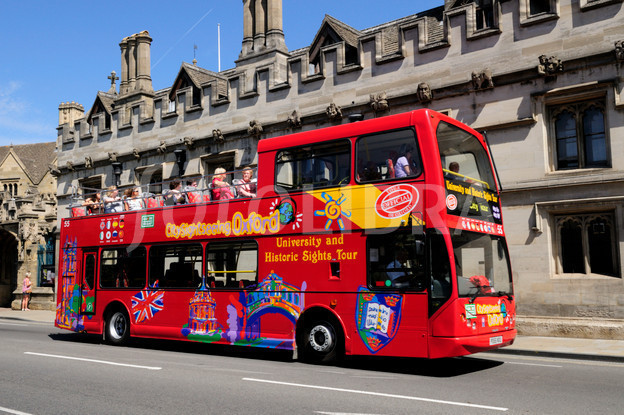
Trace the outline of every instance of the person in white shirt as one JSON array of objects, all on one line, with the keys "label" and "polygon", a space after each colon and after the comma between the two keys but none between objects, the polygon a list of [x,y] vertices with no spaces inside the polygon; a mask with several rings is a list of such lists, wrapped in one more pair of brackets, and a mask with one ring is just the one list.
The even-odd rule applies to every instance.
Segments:
[{"label": "person in white shirt", "polygon": [[128,188],[125,192],[125,202],[126,210],[130,211],[131,210],[140,210],[144,208],[143,202],[140,197],[141,193],[139,186],[134,188]]},{"label": "person in white shirt", "polygon": [[122,212],[124,209],[124,207],[120,197],[119,196],[119,192],[116,186],[110,186],[106,194],[103,199],[104,203],[104,212],[107,213]]},{"label": "person in white shirt", "polygon": [[406,177],[414,174],[412,160],[412,149],[408,148],[403,156],[399,157],[396,163],[395,170],[395,175],[397,178]]}]

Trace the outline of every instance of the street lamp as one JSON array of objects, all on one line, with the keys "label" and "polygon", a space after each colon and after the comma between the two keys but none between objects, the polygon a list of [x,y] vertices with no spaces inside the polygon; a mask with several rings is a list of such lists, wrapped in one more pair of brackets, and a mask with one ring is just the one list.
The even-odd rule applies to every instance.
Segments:
[{"label": "street lamp", "polygon": [[349,122],[353,123],[354,122],[362,121],[364,117],[363,114],[359,113],[353,113],[355,114],[351,114],[348,116]]},{"label": "street lamp", "polygon": [[112,162],[111,164],[113,169],[113,173],[115,177],[115,184],[116,186],[120,186],[120,177],[123,171],[121,162]]},{"label": "street lamp", "polygon": [[185,175],[184,174],[185,170],[184,168],[184,164],[186,160],[186,151],[182,149],[177,149],[173,152],[174,154],[176,159],[176,163],[178,167],[179,176]]}]

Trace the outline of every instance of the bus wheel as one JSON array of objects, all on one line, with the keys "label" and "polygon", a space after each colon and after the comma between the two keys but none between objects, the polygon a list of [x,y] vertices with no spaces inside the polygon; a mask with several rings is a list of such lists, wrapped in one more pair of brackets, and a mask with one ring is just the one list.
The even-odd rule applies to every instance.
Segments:
[{"label": "bus wheel", "polygon": [[110,313],[106,323],[106,340],[110,343],[116,345],[123,345],[129,338],[129,334],[130,328],[129,319],[126,313],[122,311],[115,311]]},{"label": "bus wheel", "polygon": [[329,362],[335,360],[338,355],[339,345],[340,338],[338,332],[332,323],[328,321],[318,321],[306,326],[302,342],[303,360],[311,362]]}]

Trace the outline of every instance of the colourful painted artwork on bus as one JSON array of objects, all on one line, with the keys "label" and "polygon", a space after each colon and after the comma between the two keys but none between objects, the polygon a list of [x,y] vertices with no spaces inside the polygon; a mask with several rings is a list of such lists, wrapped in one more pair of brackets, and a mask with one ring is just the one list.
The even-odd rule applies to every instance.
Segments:
[{"label": "colourful painted artwork on bus", "polygon": [[325,226],[325,230],[329,230],[334,221],[336,221],[341,231],[345,229],[344,222],[342,218],[343,216],[347,218],[351,217],[351,212],[342,209],[341,204],[345,202],[346,198],[342,193],[337,200],[334,200],[332,196],[325,192],[322,192],[321,197],[326,201],[324,210],[316,210],[314,213],[315,216],[322,216],[327,218]]},{"label": "colourful painted artwork on bus", "polygon": [[77,238],[72,239],[68,237],[65,242],[62,249],[62,263],[60,267],[61,271],[62,285],[61,300],[58,302],[56,310],[56,326],[75,331],[79,331],[83,330],[83,317],[80,313],[80,305],[86,301],[81,290],[80,285],[77,280],[77,247],[78,245]]},{"label": "colourful painted artwork on bus", "polygon": [[359,335],[365,345],[372,354],[376,353],[392,341],[400,325],[403,295],[387,293],[377,293],[370,292],[365,286],[360,286],[358,290],[356,313],[356,322]]},{"label": "colourful painted artwork on bus", "polygon": [[279,212],[279,220],[281,225],[285,225],[292,224],[292,229],[294,230],[299,229],[302,223],[303,219],[303,213],[297,213],[297,210],[295,202],[291,198],[287,198],[282,200],[276,198],[272,203],[270,209],[271,215],[275,212]]},{"label": "colourful painted artwork on bus", "polygon": [[152,288],[150,289],[143,290],[134,295],[131,299],[132,307],[131,311],[136,323],[141,323],[154,317],[155,314],[164,309],[164,299],[165,291]]},{"label": "colourful painted artwork on bus", "polygon": [[499,298],[496,304],[489,304],[471,303],[463,305],[465,312],[461,316],[462,321],[473,330],[477,330],[479,326],[482,328],[491,328],[497,330],[507,330],[515,326],[515,311],[511,302],[505,299]]},{"label": "colourful painted artwork on bus", "polygon": [[[231,344],[286,349],[294,349],[293,339],[296,321],[304,307],[304,292],[306,288],[305,282],[299,287],[285,283],[281,277],[272,272],[263,279],[253,291],[240,291],[237,298],[235,294],[229,295],[229,302],[226,306],[227,316],[227,328],[223,327],[216,317],[216,309],[218,305],[205,283],[205,277],[201,286],[189,302],[189,314],[188,323],[182,328],[182,334],[190,340],[212,343],[223,339]],[[285,338],[269,338],[261,335],[261,325],[262,317],[269,314],[279,314],[285,316],[292,324],[292,335]]]}]

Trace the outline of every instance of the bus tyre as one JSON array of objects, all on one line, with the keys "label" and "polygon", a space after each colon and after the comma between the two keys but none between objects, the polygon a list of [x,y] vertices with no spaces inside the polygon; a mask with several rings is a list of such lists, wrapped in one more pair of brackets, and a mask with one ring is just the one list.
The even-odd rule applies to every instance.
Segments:
[{"label": "bus tyre", "polygon": [[327,321],[318,321],[306,326],[302,341],[303,360],[308,362],[321,363],[329,362],[334,360],[338,357],[339,343],[340,339],[337,330],[331,322]]},{"label": "bus tyre", "polygon": [[129,338],[130,326],[128,315],[123,311],[114,311],[109,314],[109,316],[106,322],[106,341],[115,345],[121,345],[127,342]]}]

